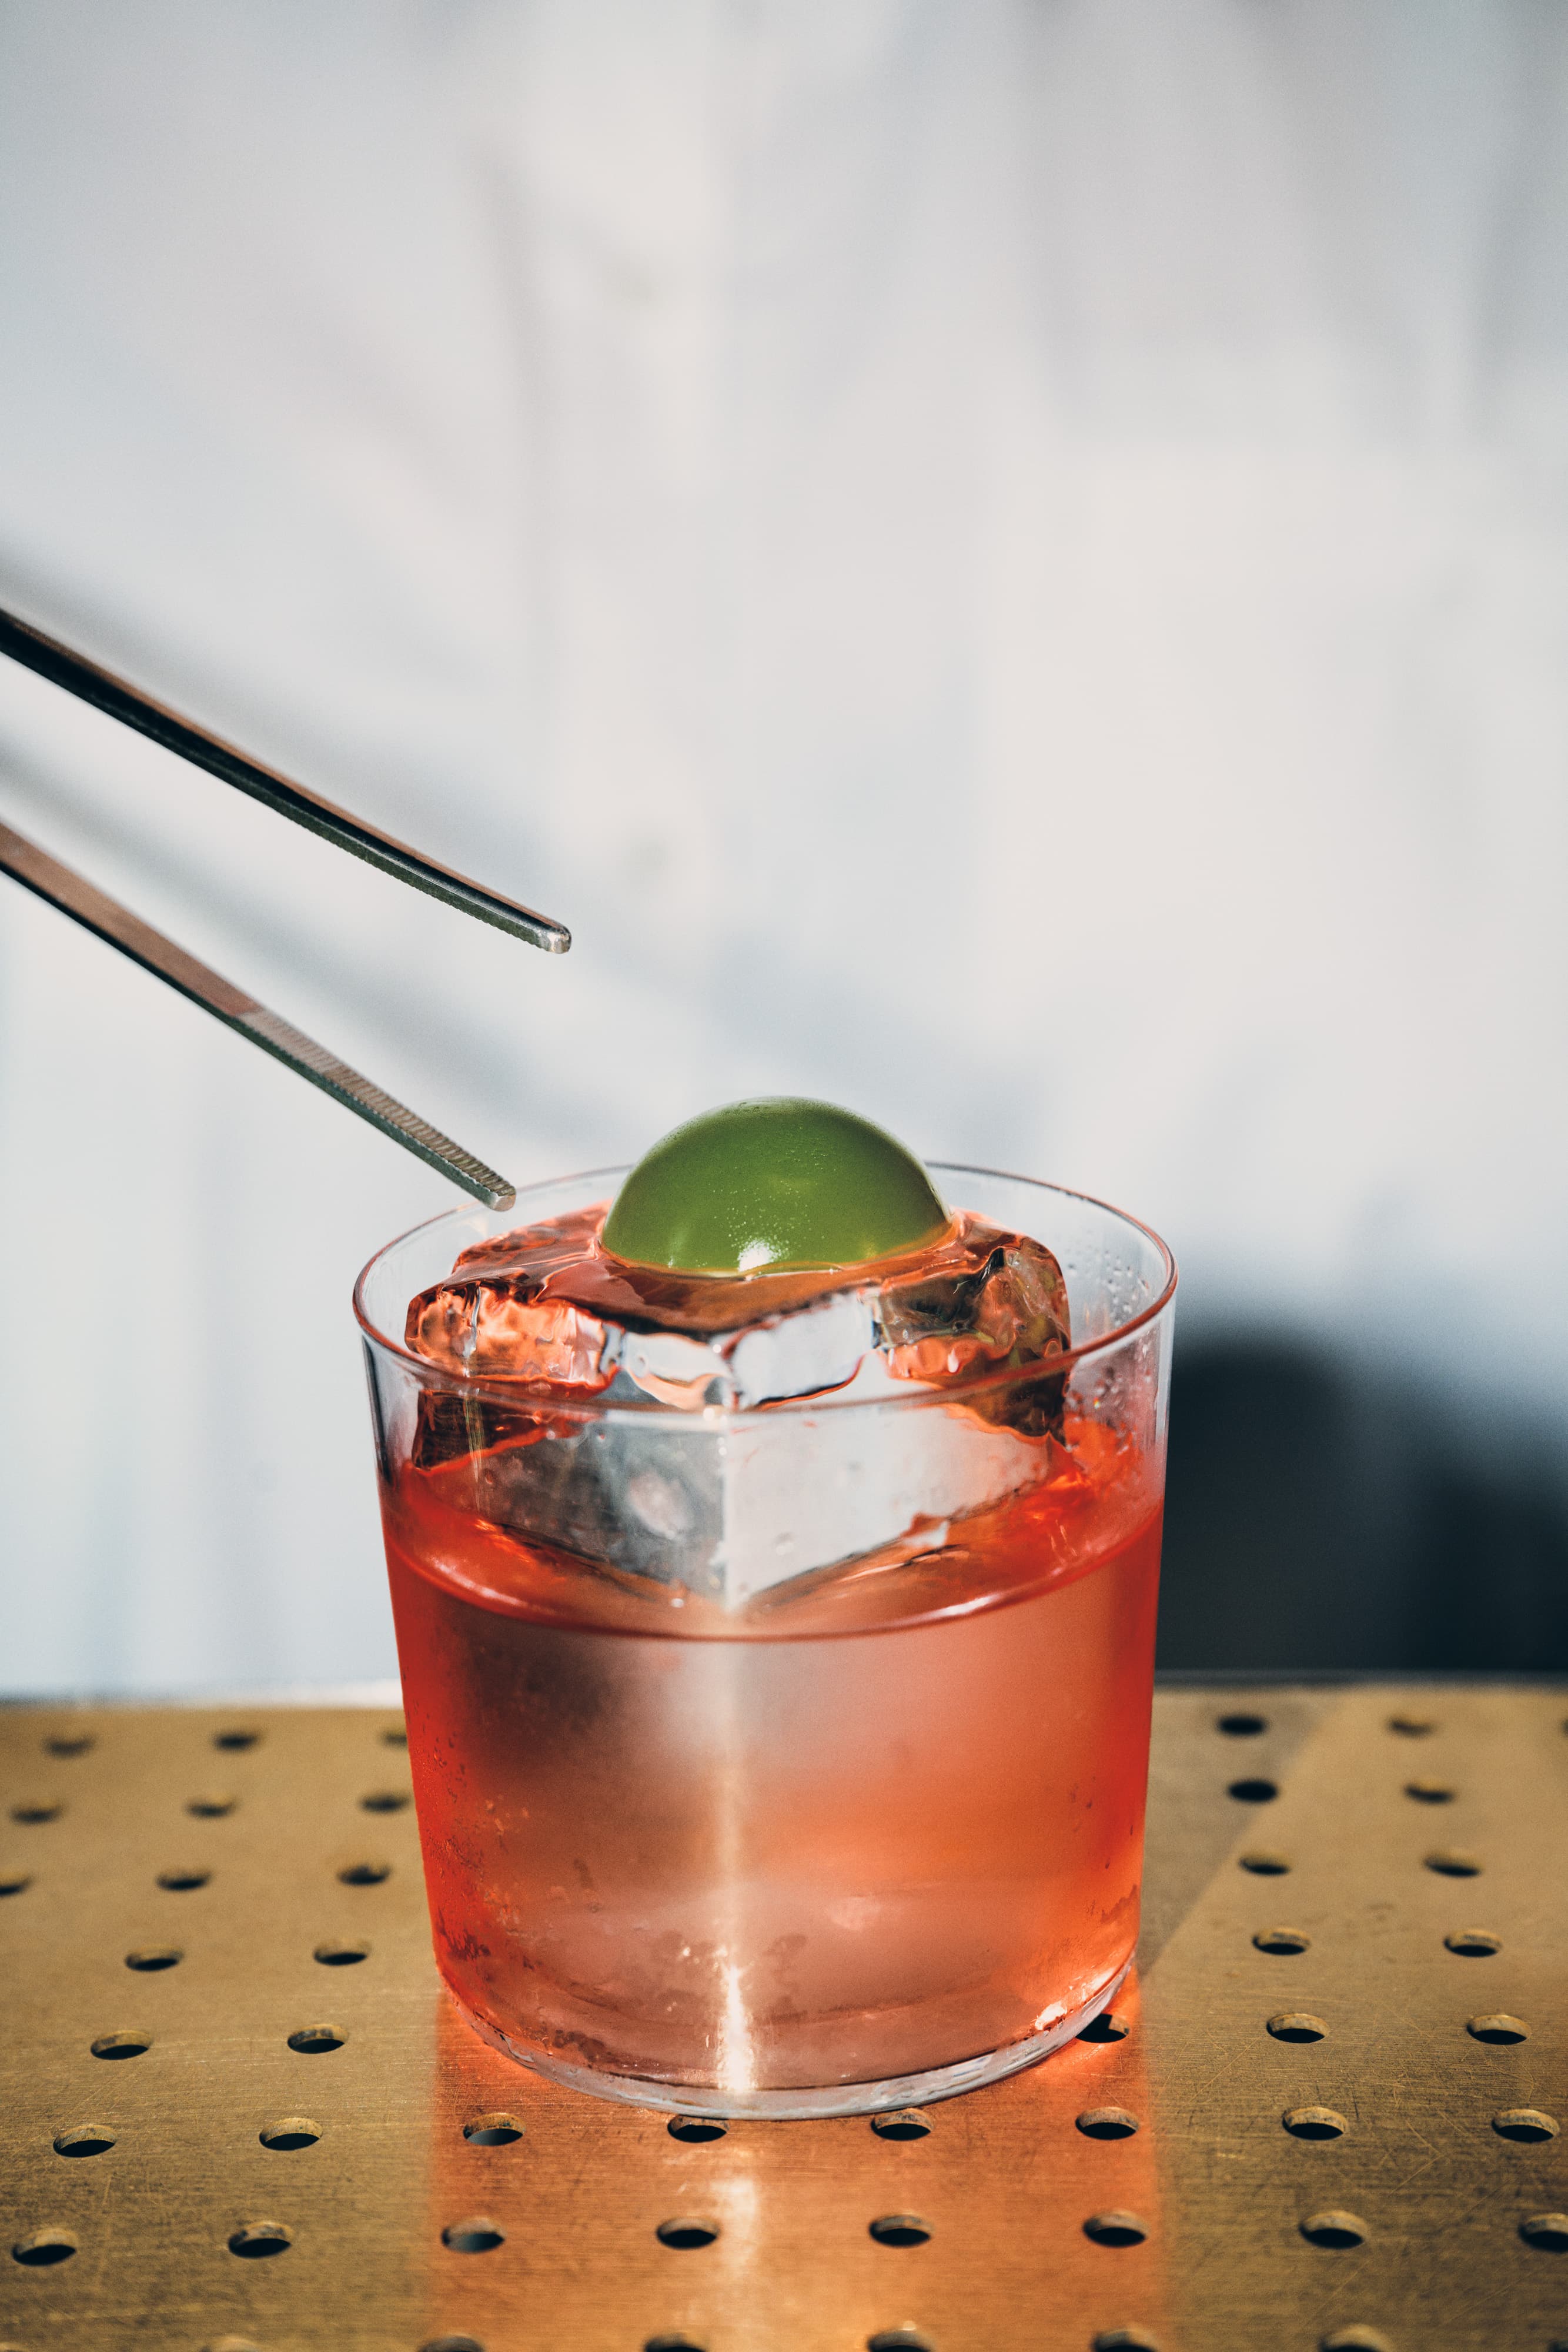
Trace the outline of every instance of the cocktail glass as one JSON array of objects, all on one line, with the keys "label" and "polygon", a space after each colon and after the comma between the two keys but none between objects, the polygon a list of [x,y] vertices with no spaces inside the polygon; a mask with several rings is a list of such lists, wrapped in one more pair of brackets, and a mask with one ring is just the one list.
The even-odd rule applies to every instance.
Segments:
[{"label": "cocktail glass", "polygon": [[[979,1170],[933,1167],[948,1201],[1047,1244],[1062,1265],[1073,1348],[1048,1366],[1062,1381],[1058,1432],[1038,1441],[1031,1484],[934,1525],[899,1506],[898,1482],[931,1446],[1007,1422],[1009,1387],[1040,1377],[1040,1363],[866,1399],[816,1395],[747,1412],[528,1396],[515,1381],[454,1377],[402,1344],[406,1306],[474,1243],[612,1197],[618,1169],[531,1188],[510,1212],[454,1211],[392,1242],[366,1266],[354,1296],[366,1348],[415,1799],[438,1967],[468,2023],[522,2063],[592,2093],[684,2113],[801,2116],[874,2111],[950,2095],[1024,2066],[1078,2032],[1113,1999],[1137,1937],[1174,1290],[1171,1254],[1146,1227],[1080,1194]],[[734,1611],[660,1589],[485,1516],[497,1447],[614,1448],[635,1466],[622,1507],[658,1513],[669,1495],[710,1492],[789,1545],[794,1507],[863,1527],[869,1493],[901,1539],[770,1588]]]}]

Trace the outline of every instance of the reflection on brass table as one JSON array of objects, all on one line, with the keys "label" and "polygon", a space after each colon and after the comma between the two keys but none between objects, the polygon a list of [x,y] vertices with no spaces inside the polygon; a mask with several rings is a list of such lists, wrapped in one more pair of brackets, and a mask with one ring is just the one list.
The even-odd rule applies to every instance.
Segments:
[{"label": "reflection on brass table", "polygon": [[586,2099],[520,2071],[471,2037],[444,2002],[430,1959],[404,1752],[394,1716],[371,1709],[12,1709],[1,1716],[0,1955],[5,1997],[0,2350],[296,2352],[1540,2352],[1568,2344],[1568,2190],[1563,1994],[1568,1977],[1568,1700],[1547,1688],[1358,1687],[1165,1690],[1158,1700],[1142,1981],[1117,2000],[1121,2037],[1080,2042],[1030,2072],[881,2130],[862,2119],[670,2130],[664,2116]]}]

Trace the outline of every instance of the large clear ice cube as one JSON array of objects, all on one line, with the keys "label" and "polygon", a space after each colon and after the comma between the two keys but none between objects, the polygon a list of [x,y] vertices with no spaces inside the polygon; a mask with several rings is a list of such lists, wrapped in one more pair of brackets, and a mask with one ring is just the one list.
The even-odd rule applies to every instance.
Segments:
[{"label": "large clear ice cube", "polygon": [[[472,1454],[475,1508],[517,1534],[736,1608],[787,1581],[899,1543],[936,1544],[946,1521],[996,1503],[1042,1475],[1042,1441],[1059,1429],[1062,1375],[1050,1367],[1071,1343],[1061,1268],[1043,1245],[960,1213],[946,1243],[865,1273],[713,1277],[647,1276],[598,1252],[598,1210],[479,1245],[409,1308],[409,1345],[446,1370],[486,1381],[485,1400],[456,1412],[444,1398],[424,1435],[426,1458]],[[995,1368],[1027,1375],[974,1391],[973,1378]],[[881,1399],[883,1410],[841,1412],[833,1401]],[[516,1409],[495,1405],[497,1381],[516,1391]],[[942,1392],[963,1381],[963,1402]],[[648,1400],[679,1412],[650,1414]]]}]

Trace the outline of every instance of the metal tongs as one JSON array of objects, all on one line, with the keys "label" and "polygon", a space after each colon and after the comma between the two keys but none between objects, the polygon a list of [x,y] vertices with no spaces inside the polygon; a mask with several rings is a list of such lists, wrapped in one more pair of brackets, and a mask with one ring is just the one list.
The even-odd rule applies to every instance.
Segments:
[{"label": "metal tongs", "polygon": [[[4,824],[0,824],[0,869],[255,1043],[489,1206],[511,1207],[516,1190],[506,1179],[320,1045],[68,867]],[[262,764],[42,632],[0,609],[0,652],[336,845],[450,906],[553,953],[567,951],[571,937],[566,927],[451,870]]]}]

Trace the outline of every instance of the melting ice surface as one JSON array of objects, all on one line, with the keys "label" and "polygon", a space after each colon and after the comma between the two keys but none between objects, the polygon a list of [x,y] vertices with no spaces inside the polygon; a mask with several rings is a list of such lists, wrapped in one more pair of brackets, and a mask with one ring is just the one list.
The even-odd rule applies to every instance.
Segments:
[{"label": "melting ice surface", "polygon": [[[941,1543],[946,1520],[993,1504],[1042,1475],[1042,1440],[1060,1432],[1062,1374],[1050,1366],[1071,1345],[1067,1296],[1057,1259],[1041,1244],[960,1211],[936,1244],[858,1267],[714,1276],[634,1266],[601,1250],[602,1204],[477,1244],[408,1309],[407,1345],[445,1372],[487,1383],[480,1420],[432,1401],[419,1460],[473,1450],[476,1508],[502,1528],[737,1607],[772,1587],[908,1538],[912,1552]],[[947,1402],[953,1384],[1007,1367],[1026,1376]],[[494,1383],[517,1384],[517,1410],[496,1406]],[[594,1401],[591,1415],[549,1410]],[[851,1398],[872,1410],[831,1410]]]}]

